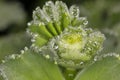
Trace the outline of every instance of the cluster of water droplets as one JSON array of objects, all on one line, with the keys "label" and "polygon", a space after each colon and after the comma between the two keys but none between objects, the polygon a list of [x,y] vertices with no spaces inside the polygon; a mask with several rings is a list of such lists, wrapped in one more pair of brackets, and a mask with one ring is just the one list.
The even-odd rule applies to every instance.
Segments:
[{"label": "cluster of water droplets", "polygon": [[[37,7],[33,13],[33,20],[27,24],[29,26],[27,30],[28,34],[32,35],[31,43],[32,42],[31,48],[35,50],[36,52],[41,54],[47,59],[54,61],[55,64],[59,64],[65,67],[71,67],[80,68],[80,66],[82,66],[88,63],[95,55],[97,53],[102,49],[102,44],[104,40],[105,39],[103,33],[102,35],[99,31],[97,32],[94,31],[90,28],[85,27],[87,26],[88,22],[86,17],[80,17],[80,11],[78,7],[74,5],[72,6],[68,9],[67,5],[61,1],[57,1],[54,3],[51,1],[47,1],[43,7],[44,8]],[[69,44],[65,44],[61,41],[64,35],[65,38],[66,34],[68,36],[70,36],[71,40],[70,39],[66,39],[71,42],[73,42],[74,46],[70,44],[70,47]],[[78,44],[75,45],[74,42],[78,40]],[[61,56],[63,52],[65,57]],[[79,40],[78,37],[78,36],[75,35],[79,35]],[[71,39],[74,37],[74,40]],[[73,34],[74,32],[76,34]],[[73,48],[73,49],[71,48],[72,46]],[[73,35],[71,36],[72,33]],[[76,57],[75,55],[76,53]],[[73,60],[72,58],[73,56]],[[63,45],[60,45],[61,44]],[[67,50],[69,51],[66,51]],[[66,54],[67,53],[69,54]],[[78,55],[80,56],[77,56]]]},{"label": "cluster of water droplets", "polygon": [[0,67],[0,76],[5,80],[9,80],[5,74],[4,71],[5,70]]},{"label": "cluster of water droplets", "polygon": [[[105,39],[104,35],[98,31],[94,31],[90,29],[87,29],[79,27],[75,28],[76,27],[70,27],[66,29],[65,29],[62,34],[59,34],[61,35],[55,37],[48,42],[48,47],[51,52],[55,54],[51,55],[48,54],[47,54],[46,57],[47,59],[49,55],[49,59],[50,58],[54,61],[55,61],[62,66],[72,68],[79,68],[83,67],[89,63],[97,60],[96,55],[101,51],[103,42]],[[73,44],[69,43],[70,42],[64,43],[63,42],[65,36],[71,37],[70,40],[73,39]],[[80,38],[83,38],[79,40],[78,40],[77,44],[78,44],[80,45],[74,45],[74,41],[75,43],[76,44],[76,40],[75,40],[72,38],[79,39],[74,37],[78,37],[77,34],[81,36]],[[72,36],[73,33],[74,36]],[[69,39],[68,37],[67,40]],[[64,56],[61,55],[63,54]],[[71,48],[72,47],[74,48]]]},{"label": "cluster of water droplets", "polygon": [[24,49],[20,51],[20,54],[13,54],[8,56],[4,56],[6,57],[2,60],[1,59],[2,63],[3,64],[9,61],[10,60],[15,60],[21,58],[21,56],[29,50],[28,47],[24,47]]},{"label": "cluster of water droplets", "polygon": [[119,61],[120,59],[120,54],[116,53],[105,53],[107,54],[98,55],[96,56],[96,60],[100,60],[107,57],[114,57],[118,59]]}]

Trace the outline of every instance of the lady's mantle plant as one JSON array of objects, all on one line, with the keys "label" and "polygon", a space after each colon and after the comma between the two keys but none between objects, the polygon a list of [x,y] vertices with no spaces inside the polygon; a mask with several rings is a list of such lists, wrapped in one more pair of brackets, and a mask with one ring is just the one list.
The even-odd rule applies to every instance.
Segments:
[{"label": "lady's mantle plant", "polygon": [[[86,28],[86,26],[88,22],[85,17],[79,17],[79,8],[75,6],[71,6],[69,10],[66,5],[66,4],[60,1],[56,1],[55,4],[53,2],[49,1],[44,5],[42,9],[41,10],[38,6],[36,9],[33,13],[33,19],[29,24],[28,22],[29,27],[28,29],[31,34],[32,32],[33,38],[32,40],[33,42],[32,46],[34,49],[35,47],[38,52],[39,53],[43,54],[46,58],[50,58],[52,60],[57,64],[59,64],[67,68],[79,68],[84,67],[81,65],[83,65],[90,61],[94,59],[94,57],[102,48],[102,44],[105,38],[103,34],[102,35],[99,31],[95,31],[90,28]],[[50,53],[43,51],[48,51],[49,49]]]},{"label": "lady's mantle plant", "polygon": [[[29,28],[28,26],[27,32],[32,35],[32,40],[31,38],[32,44],[29,50],[26,46],[24,50],[21,50],[21,54],[19,55],[12,55],[5,59],[1,65],[0,68],[1,73],[5,80],[64,80],[60,70],[59,70],[57,65],[63,67],[66,71],[63,70],[63,74],[66,80],[73,80],[74,76],[76,76],[76,72],[73,71],[79,70],[83,68],[88,64],[97,59],[95,58],[99,52],[102,48],[103,41],[105,40],[104,34],[103,34],[96,30],[92,30],[92,29],[87,27],[88,22],[85,17],[80,17],[79,14],[79,8],[74,5],[69,8],[69,10],[66,4],[60,1],[56,1],[55,4],[51,1],[48,1],[43,7],[42,9],[38,7],[36,9],[33,13],[33,19],[32,21],[28,23]],[[79,73],[75,79],[75,80],[79,80]],[[115,57],[119,57],[119,54],[118,56]],[[38,53],[40,54],[35,54]]]}]

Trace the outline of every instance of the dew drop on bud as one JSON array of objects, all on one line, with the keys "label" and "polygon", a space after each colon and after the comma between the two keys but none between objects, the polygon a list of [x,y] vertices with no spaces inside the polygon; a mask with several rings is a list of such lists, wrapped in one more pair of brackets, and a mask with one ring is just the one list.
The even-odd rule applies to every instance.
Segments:
[{"label": "dew drop on bud", "polygon": [[22,53],[20,54],[24,54],[24,50],[19,51]]},{"label": "dew drop on bud", "polygon": [[31,47],[35,47],[35,44],[32,44]]},{"label": "dew drop on bud", "polygon": [[15,59],[15,55],[14,54],[10,56],[10,58]]},{"label": "dew drop on bud", "polygon": [[17,55],[18,58],[22,57],[20,56],[22,55]]},{"label": "dew drop on bud", "polygon": [[5,60],[2,60],[2,63],[5,63]]},{"label": "dew drop on bud", "polygon": [[48,55],[46,55],[45,58],[48,59],[51,57]]},{"label": "dew drop on bud", "polygon": [[27,23],[28,26],[31,26],[31,23]]},{"label": "dew drop on bud", "polygon": [[84,25],[87,25],[88,23],[88,21],[83,22]]},{"label": "dew drop on bud", "polygon": [[28,49],[28,47],[25,47],[24,50],[27,51]]},{"label": "dew drop on bud", "polygon": [[80,62],[81,66],[84,62]]},{"label": "dew drop on bud", "polygon": [[31,39],[31,42],[35,42],[35,39]]},{"label": "dew drop on bud", "polygon": [[56,60],[54,63],[54,64],[58,64]]},{"label": "dew drop on bud", "polygon": [[94,58],[94,61],[97,61],[97,58]]},{"label": "dew drop on bud", "polygon": [[54,49],[58,49],[58,46],[55,46]]},{"label": "dew drop on bud", "polygon": [[75,6],[71,6],[70,11],[71,15],[74,17],[79,17],[79,12],[80,14],[79,8],[74,5]]}]

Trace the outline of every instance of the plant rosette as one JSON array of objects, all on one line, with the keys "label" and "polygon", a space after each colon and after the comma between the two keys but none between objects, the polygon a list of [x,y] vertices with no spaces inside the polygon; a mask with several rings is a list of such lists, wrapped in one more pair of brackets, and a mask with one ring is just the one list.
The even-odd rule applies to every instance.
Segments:
[{"label": "plant rosette", "polygon": [[57,64],[66,68],[70,68],[77,69],[82,68],[87,64],[93,61],[94,61],[94,59],[97,54],[102,48],[103,41],[105,40],[104,34],[100,33],[102,32],[92,30],[91,28],[86,27],[88,22],[85,17],[79,17],[80,12],[78,7],[77,7],[74,5],[69,8],[71,9],[68,9],[66,4],[61,1],[56,1],[55,4],[51,1],[48,1],[43,7],[41,10],[39,7],[33,12],[33,20],[27,25],[29,26],[28,31],[33,37],[33,39],[31,41],[33,42],[32,47],[38,52],[44,56],[48,59],[52,60],[56,64]]}]

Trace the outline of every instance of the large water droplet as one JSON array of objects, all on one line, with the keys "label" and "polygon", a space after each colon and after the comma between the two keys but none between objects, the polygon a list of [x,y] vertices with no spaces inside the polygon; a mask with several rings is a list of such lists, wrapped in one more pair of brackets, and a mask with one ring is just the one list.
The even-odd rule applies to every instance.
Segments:
[{"label": "large water droplet", "polygon": [[55,45],[55,49],[58,49],[60,47],[56,46]]},{"label": "large water droplet", "polygon": [[57,61],[54,61],[54,64],[58,64]]},{"label": "large water droplet", "polygon": [[25,51],[23,50],[19,51],[22,53],[20,54],[24,54]]},{"label": "large water droplet", "polygon": [[28,47],[25,47],[24,50],[27,51],[28,49]]},{"label": "large water droplet", "polygon": [[58,12],[61,14],[61,13],[65,13],[65,12],[69,14],[68,8],[66,4],[61,1],[56,1],[55,4],[56,7]]},{"label": "large water droplet", "polygon": [[80,62],[80,65],[84,64],[84,62]]},{"label": "large water droplet", "polygon": [[50,59],[50,56],[48,55],[45,56],[46,59]]},{"label": "large water droplet", "polygon": [[5,60],[2,60],[2,63],[5,63]]},{"label": "large water droplet", "polygon": [[71,16],[75,17],[79,17],[80,12],[78,7],[74,5],[70,7],[70,12]]},{"label": "large water droplet", "polygon": [[94,61],[97,61],[97,58],[94,58]]},{"label": "large water droplet", "polygon": [[88,23],[87,18],[85,17],[80,17],[79,19],[82,23],[83,25],[87,25]]},{"label": "large water droplet", "polygon": [[31,39],[31,42],[35,42],[35,39]]},{"label": "large water droplet", "polygon": [[9,57],[12,59],[15,59],[16,56],[13,54]]},{"label": "large water droplet", "polygon": [[28,26],[32,26],[31,25],[30,21],[29,23],[27,23]]},{"label": "large water droplet", "polygon": [[84,21],[83,24],[86,25],[88,24],[88,21]]}]

